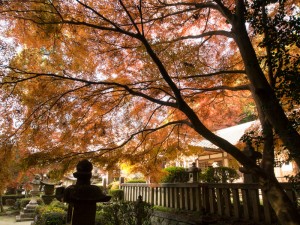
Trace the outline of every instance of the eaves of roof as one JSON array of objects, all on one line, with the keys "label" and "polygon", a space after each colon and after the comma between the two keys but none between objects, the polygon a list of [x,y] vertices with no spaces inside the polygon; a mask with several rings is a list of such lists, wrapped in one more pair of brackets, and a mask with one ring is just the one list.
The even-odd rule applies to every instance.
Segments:
[{"label": "eaves of roof", "polygon": [[[240,138],[242,137],[246,130],[256,123],[258,122],[256,121],[253,121],[249,122],[226,128],[219,130],[213,133],[226,140],[232,144],[235,145],[239,142]],[[210,150],[216,150],[220,148],[218,147],[209,141],[207,140],[203,140],[198,143],[195,145],[204,148],[209,151]]]}]

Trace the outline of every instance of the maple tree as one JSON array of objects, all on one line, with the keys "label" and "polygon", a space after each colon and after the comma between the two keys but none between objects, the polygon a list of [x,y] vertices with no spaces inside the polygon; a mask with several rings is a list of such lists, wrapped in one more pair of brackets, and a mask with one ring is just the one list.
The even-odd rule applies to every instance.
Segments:
[{"label": "maple tree", "polygon": [[[72,165],[81,157],[93,158],[99,164],[114,164],[122,160],[140,161],[144,156],[150,156],[149,164],[168,151],[170,157],[177,150],[182,151],[185,143],[197,141],[200,135],[230,154],[254,174],[258,176],[264,191],[282,224],[297,224],[297,212],[280,186],[274,176],[269,176],[267,168],[257,166],[236,147],[213,133],[211,129],[233,124],[237,114],[242,114],[238,101],[245,105],[251,103],[249,89],[256,104],[265,131],[273,132],[273,128],[289,151],[292,158],[300,165],[299,147],[300,143],[299,133],[292,127],[275,93],[274,88],[266,78],[246,28],[246,6],[244,1],[149,1],[78,1],[41,0],[35,1],[1,1],[1,15],[8,24],[7,35],[15,38],[15,42],[21,44],[21,49],[2,69],[3,104],[7,104],[9,133],[18,139],[20,148],[28,150],[27,162],[34,165],[38,162],[67,164]],[[229,118],[229,124],[222,122],[214,127],[219,118]],[[296,7],[298,3],[288,1],[291,6]],[[275,150],[269,148],[270,154]]]}]

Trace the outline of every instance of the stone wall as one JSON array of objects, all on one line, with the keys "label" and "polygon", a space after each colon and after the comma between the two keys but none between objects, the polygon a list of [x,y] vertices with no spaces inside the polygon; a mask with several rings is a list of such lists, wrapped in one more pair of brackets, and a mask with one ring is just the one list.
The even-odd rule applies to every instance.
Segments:
[{"label": "stone wall", "polygon": [[202,223],[200,214],[199,216],[194,214],[184,213],[183,212],[179,213],[171,212],[167,212],[155,211],[152,217],[151,221],[153,225],[201,225]]}]

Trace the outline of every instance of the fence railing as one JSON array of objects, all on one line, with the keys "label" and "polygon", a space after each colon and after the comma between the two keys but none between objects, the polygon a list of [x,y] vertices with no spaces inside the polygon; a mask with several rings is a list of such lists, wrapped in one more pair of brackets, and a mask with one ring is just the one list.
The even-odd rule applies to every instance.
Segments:
[{"label": "fence railing", "polygon": [[[231,217],[243,220],[251,220],[257,222],[262,222],[268,224],[276,220],[274,213],[271,207],[263,193],[260,189],[258,184],[243,184],[239,183],[231,184],[211,184],[189,183],[165,184],[138,184],[126,183],[121,185],[121,187],[124,191],[124,200],[129,201],[136,201],[139,195],[141,195],[143,200],[153,205],[177,209],[197,211],[200,211],[227,217]],[[282,183],[282,185],[290,199],[297,205],[297,197],[293,189],[292,183]]]}]

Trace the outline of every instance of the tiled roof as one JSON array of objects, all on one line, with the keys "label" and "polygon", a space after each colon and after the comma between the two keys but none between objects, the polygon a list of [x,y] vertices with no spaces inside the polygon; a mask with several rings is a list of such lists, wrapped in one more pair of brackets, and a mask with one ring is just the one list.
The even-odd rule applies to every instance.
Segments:
[{"label": "tiled roof", "polygon": [[[257,122],[258,121],[252,121],[250,122],[249,122],[226,128],[219,130],[215,132],[214,133],[224,139],[231,143],[231,144],[236,145],[239,141],[242,136],[249,127]],[[220,148],[218,147],[207,140],[204,140],[197,143],[197,147],[198,146],[211,149],[216,149]]]}]

